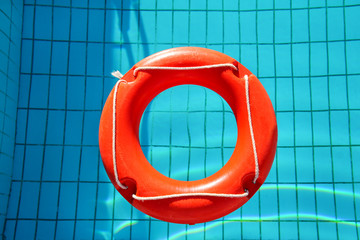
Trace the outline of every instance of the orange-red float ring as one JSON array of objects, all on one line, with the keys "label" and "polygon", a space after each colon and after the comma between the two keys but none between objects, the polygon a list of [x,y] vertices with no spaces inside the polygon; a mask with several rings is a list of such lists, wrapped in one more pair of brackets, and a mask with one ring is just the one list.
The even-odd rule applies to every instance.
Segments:
[{"label": "orange-red float ring", "polygon": [[[194,224],[213,220],[224,216],[239,208],[248,201],[264,182],[272,166],[277,144],[277,127],[275,115],[272,104],[264,88],[258,79],[247,69],[231,57],[216,51],[197,47],[182,47],[163,51],[150,56],[139,62],[119,80],[110,94],[104,106],[100,122],[99,137],[100,150],[104,165],[110,180],[125,199],[139,210],[155,218],[169,222]],[[238,129],[238,138],[233,154],[226,164],[216,173],[203,179],[194,181],[181,181],[169,178],[158,172],[147,160],[142,151],[139,141],[139,126],[142,115],[146,107],[155,96],[167,89],[181,84],[191,84],[203,86],[216,92],[226,100],[235,115]]]}]

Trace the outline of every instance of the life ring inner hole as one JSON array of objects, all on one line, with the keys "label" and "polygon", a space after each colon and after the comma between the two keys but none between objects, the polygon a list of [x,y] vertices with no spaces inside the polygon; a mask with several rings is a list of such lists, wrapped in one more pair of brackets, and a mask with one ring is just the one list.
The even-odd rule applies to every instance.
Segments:
[{"label": "life ring inner hole", "polygon": [[180,85],[168,89],[162,92],[153,99],[144,112],[141,119],[139,131],[139,138],[142,150],[146,158],[157,171],[166,176],[177,180],[186,181],[193,181],[208,177],[218,171],[225,165],[232,155],[237,141],[238,131],[236,120],[233,112],[228,104],[219,94],[205,87],[194,85]]}]

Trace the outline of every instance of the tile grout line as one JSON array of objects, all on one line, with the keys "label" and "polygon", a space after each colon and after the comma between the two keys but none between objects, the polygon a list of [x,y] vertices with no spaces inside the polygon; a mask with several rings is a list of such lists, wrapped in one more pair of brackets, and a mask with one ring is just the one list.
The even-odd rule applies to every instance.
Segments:
[{"label": "tile grout line", "polygon": [[[314,139],[314,129],[313,124],[314,126],[313,107],[312,90],[311,77],[309,77],[309,84],[310,96],[309,94],[310,100],[310,109],[311,115],[310,113],[311,127],[311,141],[312,149],[311,147],[312,157],[312,162],[313,170],[312,175],[313,173],[314,191],[317,187],[315,165],[316,167],[315,160]],[[311,43],[310,21],[310,17],[311,13],[309,8],[307,11],[308,17],[307,22],[308,20],[308,36],[309,42]],[[317,194],[315,190],[314,195],[314,199],[315,215],[318,216],[317,198]],[[309,63],[309,67],[308,72],[309,70],[309,76],[311,76],[311,45],[310,43],[309,45],[309,60],[308,58]],[[320,222],[316,221],[317,239],[321,238],[320,237],[319,227],[319,223]],[[308,0],[308,7],[310,7],[310,0]]]},{"label": "tile grout line", "polygon": [[[24,144],[22,164],[23,169],[22,167],[21,179],[25,178],[24,177],[24,169],[26,157],[26,153],[27,147],[26,148],[28,129],[29,110],[28,108],[26,113],[27,117],[26,118],[27,120],[25,124]],[[34,41],[32,41],[31,58],[30,68],[29,91],[28,99],[27,103],[27,107],[29,107],[32,82],[32,74],[34,67]],[[19,195],[17,211],[16,215],[16,219],[20,218],[19,217],[22,193],[23,183],[21,182],[20,184]],[[33,23],[34,25],[32,31],[32,35],[34,38],[35,34],[35,23],[36,7],[34,7],[33,12]],[[16,238],[18,222],[18,220],[16,220],[14,228],[14,239]],[[36,4],[36,0],[34,0],[35,5]],[[23,22],[25,21],[23,18]]]},{"label": "tile grout line", "polygon": [[72,0],[70,0],[69,5],[70,3],[69,10],[70,14],[69,15],[69,32],[68,36],[69,42],[67,52],[67,61],[65,79],[65,92],[64,113],[64,132],[62,140],[61,151],[61,158],[60,171],[59,180],[58,197],[57,206],[56,219],[55,217],[56,221],[54,232],[54,240],[56,239],[58,226],[60,204],[61,194],[61,187],[63,182],[62,178],[63,174],[63,166],[65,149],[66,145],[65,146],[66,138],[66,126],[68,111],[68,107],[67,100],[69,84],[69,72],[70,64],[69,66],[70,58],[70,44],[71,34],[72,26],[71,28],[72,16]]},{"label": "tile grout line", "polygon": [[85,119],[85,113],[86,105],[85,107],[86,99],[87,75],[88,53],[88,41],[87,41],[89,37],[89,0],[87,0],[86,17],[87,19],[86,24],[87,22],[86,29],[86,33],[85,54],[85,64],[84,68],[85,72],[84,73],[85,77],[84,82],[84,89],[83,104],[82,125],[81,133],[81,137],[80,144],[81,142],[80,152],[79,165],[78,163],[79,168],[78,172],[77,193],[76,201],[75,206],[74,227],[73,234],[73,239],[75,239],[76,235],[76,231],[78,215],[79,197],[80,183],[81,173],[81,169],[83,158],[84,131]]},{"label": "tile grout line", "polygon": [[[273,58],[274,64],[274,98],[275,100],[274,105],[274,109],[276,115],[277,111],[277,106],[276,102],[277,96],[277,73],[276,68],[277,70],[276,57],[276,49],[275,45],[276,39],[275,40],[276,33],[275,28],[276,30],[276,19],[275,14],[276,16],[275,7],[275,1],[273,1],[273,10],[274,8],[273,15],[273,54],[274,60]],[[278,238],[281,239],[281,231],[280,212],[280,196],[279,189],[277,189],[276,193],[277,199],[277,208],[278,220],[277,224],[278,224],[277,228],[278,234]],[[279,184],[279,180],[278,167],[279,169],[278,162],[278,158],[277,149],[276,149],[274,162],[275,160],[276,174],[275,176],[276,180],[276,187],[278,188]]]},{"label": "tile grout line", "polygon": [[[154,9],[146,8],[138,8],[140,9],[128,8],[121,9],[117,8],[112,8],[109,10],[114,10],[139,11],[155,11]],[[255,9],[245,9],[241,10],[224,10],[224,12],[253,12],[258,11]],[[308,7],[304,7],[300,8],[293,8],[295,9],[289,8],[282,8],[276,10],[278,11],[284,11],[299,10],[299,11],[308,9]],[[348,8],[357,7],[360,5],[358,4],[349,4],[345,6]],[[264,12],[271,11],[274,9],[270,8],[266,8],[268,9],[259,9],[259,11]],[[92,8],[89,9],[96,10],[106,10],[106,7],[102,8],[96,7]],[[182,8],[180,9],[174,9],[174,11],[185,11],[186,13],[187,9],[186,8]],[[72,7],[75,9],[86,9],[86,7],[76,6]],[[67,8],[67,6],[59,5],[55,5],[55,7],[62,8]],[[204,9],[193,9],[194,12],[205,11]],[[320,9],[324,7],[322,6],[318,7],[310,7],[310,9]],[[330,6],[327,8],[342,8],[342,6]],[[158,9],[158,11],[170,11],[173,9]],[[23,5],[26,6],[33,6],[36,4],[27,3]],[[209,9],[209,11],[216,12],[222,12],[219,10]],[[47,4],[37,4],[35,5],[42,6],[51,6]]]},{"label": "tile grout line", "polygon": [[[45,158],[46,150],[47,134],[49,119],[49,110],[46,110],[46,117],[45,124],[44,129],[45,127],[44,138],[44,145],[42,151],[42,158],[40,174],[39,187],[39,191],[37,199],[37,209],[35,225],[35,231],[34,240],[37,239],[38,222],[39,216],[40,210],[39,212],[40,206],[41,197],[42,185],[43,173]],[[47,92],[48,92],[47,97],[47,101],[46,105],[48,109],[49,106],[50,92],[50,86],[51,82],[50,80],[50,76],[49,74],[48,81],[48,85]],[[50,36],[51,34],[51,40],[53,37],[53,28],[54,16],[53,18],[54,12],[54,7],[52,7],[51,13],[51,31]],[[52,67],[51,68],[52,62],[52,57],[50,57],[49,66],[49,73],[51,73]],[[50,56],[52,56],[53,47],[53,43],[51,41],[50,48]],[[54,2],[54,0],[52,0],[52,5]]]},{"label": "tile grout line", "polygon": [[[331,166],[332,172],[332,188],[334,192],[335,190],[335,179],[334,175],[335,171],[334,166],[333,147],[332,148],[333,143],[332,138],[332,132],[331,113],[330,102],[331,104],[330,95],[330,89],[329,85],[330,83],[329,76],[327,76],[327,93],[328,97],[327,101],[328,101],[329,118],[328,122],[329,126],[330,149]],[[325,0],[325,5],[326,3],[325,10],[325,16],[326,20],[325,22],[326,34],[325,32],[326,40],[326,44],[327,62],[327,66],[326,70],[328,75],[330,70],[329,55],[328,32],[328,7],[327,9],[328,2],[329,1]],[[334,213],[336,221],[338,219],[337,215],[336,198],[337,197],[333,196],[334,206]],[[339,239],[339,232],[338,225],[336,222],[335,227],[336,225],[336,231],[337,239]]]},{"label": "tile grout line", "polygon": [[[351,175],[352,184],[353,198],[354,219],[354,223],[358,220],[355,194],[355,189],[354,178],[355,180],[354,173],[354,169],[353,165],[354,157],[352,149],[351,125],[351,123],[350,104],[349,95],[349,90],[348,71],[347,50],[347,46],[346,25],[346,17],[345,4],[345,0],[343,0],[343,9],[342,14],[343,12],[344,30],[344,56],[345,64],[346,94],[346,98],[347,106],[348,110],[347,110],[349,138],[349,147],[350,153]],[[356,227],[356,234],[358,240],[360,238],[359,227]]]},{"label": "tile grout line", "polygon": [[[291,69],[292,89],[292,111],[293,122],[292,127],[294,132],[293,139],[293,153],[295,169],[294,168],[295,176],[295,185],[297,190],[298,184],[297,168],[296,159],[296,147],[295,149],[296,143],[296,130],[295,117],[296,117],[295,113],[295,109],[294,88],[294,65],[293,61],[294,57],[293,50],[293,43],[290,47],[291,59]],[[290,41],[293,42],[293,10],[290,10]],[[297,220],[299,217],[299,198],[298,193],[299,192],[295,191],[296,201],[295,206],[296,204],[296,210]],[[299,240],[300,238],[300,225],[298,220],[297,222],[297,236]],[[293,7],[292,2],[290,2],[290,8],[292,9]]]},{"label": "tile grout line", "polygon": [[[99,193],[100,177],[101,157],[99,149],[97,149],[97,163],[96,184],[95,199],[94,216],[93,231],[92,238],[96,240],[96,230],[98,202],[99,202]],[[105,45],[103,42],[102,51],[103,51],[102,74],[105,75]],[[103,10],[104,14],[103,15],[104,21],[103,30],[103,34],[102,39],[104,43],[105,41],[106,19],[106,10]],[[101,98],[101,106],[104,101],[104,78],[103,76],[101,83],[102,81]],[[106,0],[104,2],[105,9],[106,7]],[[84,103],[85,109],[86,107],[86,100]],[[101,10],[95,10],[98,11],[103,11]],[[89,29],[87,29],[88,33]],[[85,92],[87,91],[85,88]],[[85,111],[84,114],[85,116]]]}]

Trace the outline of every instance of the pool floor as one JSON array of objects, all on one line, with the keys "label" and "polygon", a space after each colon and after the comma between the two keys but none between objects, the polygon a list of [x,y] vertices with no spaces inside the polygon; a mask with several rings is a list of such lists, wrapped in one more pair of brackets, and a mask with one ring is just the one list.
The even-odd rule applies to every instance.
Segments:
[{"label": "pool floor", "polygon": [[[254,1],[212,0],[148,0],[128,1],[106,0],[1,0],[0,7],[0,233],[4,239],[277,239],[360,239],[360,59],[360,2],[355,0],[313,1],[258,0]],[[110,75],[115,70],[125,73],[137,62],[147,56],[162,50],[181,46],[199,46],[220,51],[236,59],[257,76],[267,91],[275,110],[278,126],[278,146],[273,166],[263,186],[243,207],[224,217],[207,223],[192,225],[172,224],[149,217],[130,205],[113,187],[104,169],[98,147],[98,129],[102,108],[117,79]],[[237,139],[237,128],[232,111],[219,95],[202,87],[184,85],[164,92],[155,98],[144,113],[139,133],[144,154],[156,169],[164,175],[183,181],[200,179],[211,175],[223,166],[231,155]]]}]

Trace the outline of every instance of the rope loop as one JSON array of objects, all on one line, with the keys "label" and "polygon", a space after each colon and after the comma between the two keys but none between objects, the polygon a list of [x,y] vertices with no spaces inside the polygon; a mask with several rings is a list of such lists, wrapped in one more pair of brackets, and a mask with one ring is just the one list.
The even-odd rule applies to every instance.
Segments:
[{"label": "rope loop", "polygon": [[197,70],[202,69],[221,68],[226,68],[226,67],[234,69],[236,71],[238,71],[238,68],[234,65],[230,63],[225,63],[223,64],[217,64],[200,66],[188,67],[175,67],[151,66],[139,67],[135,68],[133,72],[133,76],[136,77],[138,72],[138,71],[155,70]]},{"label": "rope loop", "polygon": [[236,198],[247,197],[249,194],[248,190],[245,189],[245,192],[240,194],[231,194],[211,193],[190,193],[174,194],[158,196],[146,197],[141,197],[134,194],[132,196],[134,199],[142,201],[157,200],[169,199],[173,198],[190,197],[204,197],[202,196],[209,197],[217,197]]},{"label": "rope loop", "polygon": [[115,87],[113,101],[113,124],[112,143],[112,149],[114,170],[115,178],[117,185],[122,189],[127,189],[128,187],[122,184],[119,180],[117,169],[116,152],[116,103],[118,87],[121,82],[126,82],[127,84],[127,81],[123,80],[120,79],[116,84]]}]

